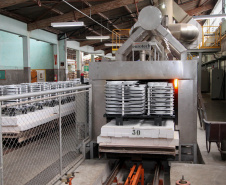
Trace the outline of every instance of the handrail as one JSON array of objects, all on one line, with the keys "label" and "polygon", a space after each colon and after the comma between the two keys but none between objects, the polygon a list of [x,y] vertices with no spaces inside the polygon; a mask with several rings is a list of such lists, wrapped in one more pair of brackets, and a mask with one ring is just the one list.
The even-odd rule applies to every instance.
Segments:
[{"label": "handrail", "polygon": [[198,111],[200,123],[201,127],[204,127],[205,130],[205,124],[203,124],[203,119],[207,120],[207,117],[205,108],[202,97],[201,92],[202,91],[198,90],[198,95],[197,93],[198,99]]},{"label": "handrail", "polygon": [[72,91],[76,90],[80,90],[84,89],[91,88],[91,85],[86,85],[82,86],[79,86],[71,88],[66,88],[51,90],[48,91],[34,92],[22,94],[8,95],[4,96],[0,96],[0,102],[3,101],[11,100],[16,99],[24,98],[28,97],[37,96],[49,94],[58,93]]},{"label": "handrail", "polygon": [[226,124],[226,122],[222,122],[214,121],[208,121],[205,119],[203,119],[203,122],[209,124]]}]

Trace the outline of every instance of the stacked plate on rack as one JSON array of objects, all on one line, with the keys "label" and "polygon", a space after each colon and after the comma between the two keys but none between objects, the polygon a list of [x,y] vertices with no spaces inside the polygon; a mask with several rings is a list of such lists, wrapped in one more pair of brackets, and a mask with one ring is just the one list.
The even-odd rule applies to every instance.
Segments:
[{"label": "stacked plate on rack", "polygon": [[172,83],[162,82],[149,82],[148,85],[147,91],[148,109],[148,115],[173,115],[174,113],[174,90],[173,85]]},{"label": "stacked plate on rack", "polygon": [[138,84],[138,82],[136,81],[110,81],[105,85],[106,105],[106,112],[107,114],[128,115],[136,114],[137,115],[144,114],[145,112],[146,89],[146,85],[142,84]]}]

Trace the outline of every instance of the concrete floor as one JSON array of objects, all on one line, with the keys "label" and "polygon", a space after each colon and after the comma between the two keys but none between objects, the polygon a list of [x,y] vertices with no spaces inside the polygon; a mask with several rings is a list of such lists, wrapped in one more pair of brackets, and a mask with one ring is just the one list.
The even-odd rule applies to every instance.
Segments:
[{"label": "concrete floor", "polygon": [[[176,163],[172,163],[170,174],[171,185],[175,185],[176,181],[180,179],[184,174],[185,179],[189,181],[193,185],[203,184],[208,185],[226,185],[226,174],[225,176],[226,168],[226,161],[222,161],[220,153],[215,143],[212,143],[212,145],[210,153],[207,153],[206,147],[205,130],[200,127],[199,119],[198,118],[197,129],[197,137],[199,149],[202,157],[203,164],[194,164]],[[207,119],[210,121],[226,121],[226,101],[218,100],[211,100],[210,94],[203,94],[204,102],[207,114]]]},{"label": "concrete floor", "polygon": [[[102,159],[89,159],[91,160],[86,160],[73,172],[75,172],[75,176],[71,183],[74,185],[95,185],[102,184],[106,180],[109,175],[111,171],[110,167],[113,161],[112,160]],[[65,185],[65,183],[62,183],[62,185]]]}]

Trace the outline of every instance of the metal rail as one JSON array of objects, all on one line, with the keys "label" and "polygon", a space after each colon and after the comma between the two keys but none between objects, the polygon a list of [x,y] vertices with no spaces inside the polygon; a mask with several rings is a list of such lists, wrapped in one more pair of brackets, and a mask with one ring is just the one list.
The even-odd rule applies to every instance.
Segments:
[{"label": "metal rail", "polygon": [[153,185],[164,185],[164,173],[163,168],[161,164],[157,164],[155,170],[154,178],[153,181]]},{"label": "metal rail", "polygon": [[124,161],[121,160],[119,161],[118,162],[112,171],[111,175],[110,175],[107,179],[102,185],[111,185],[113,182],[115,178],[122,166],[124,162]]},{"label": "metal rail", "polygon": [[204,106],[202,95],[200,90],[198,90],[197,99],[197,104],[198,114],[199,116],[200,126],[204,128],[205,130],[205,122],[204,124],[203,119],[207,120],[206,110],[205,109],[205,104]]},{"label": "metal rail", "polygon": [[11,95],[1,96],[0,98],[0,102],[3,101],[15,99],[17,99],[29,97],[44,95],[49,94],[58,93],[71,91],[80,90],[84,89],[91,88],[91,85],[86,85],[84,86],[80,86],[71,88],[67,88],[54,90],[44,91],[38,92],[28,93],[15,95]]}]

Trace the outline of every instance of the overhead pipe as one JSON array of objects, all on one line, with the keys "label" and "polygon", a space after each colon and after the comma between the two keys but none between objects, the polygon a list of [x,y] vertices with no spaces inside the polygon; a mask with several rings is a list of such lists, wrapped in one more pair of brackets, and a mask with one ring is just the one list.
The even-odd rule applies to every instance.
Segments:
[{"label": "overhead pipe", "polygon": [[178,23],[176,24],[170,24],[169,23],[168,28],[173,36],[178,40],[183,43],[191,43],[195,41],[198,37],[199,33],[199,31],[197,27],[191,24],[183,23]]},{"label": "overhead pipe", "polygon": [[[161,11],[164,17],[164,15],[167,15],[168,17],[168,24],[167,26],[173,36],[178,40],[183,43],[191,43],[195,41],[198,38],[199,32],[198,28],[192,24],[180,23],[173,24],[173,0],[159,0],[158,3],[159,8]],[[165,8],[162,7],[163,4],[165,4]]]},{"label": "overhead pipe", "polygon": [[169,24],[173,24],[173,0],[159,0],[158,3],[158,7],[162,13],[163,16],[167,15],[168,17]]}]

